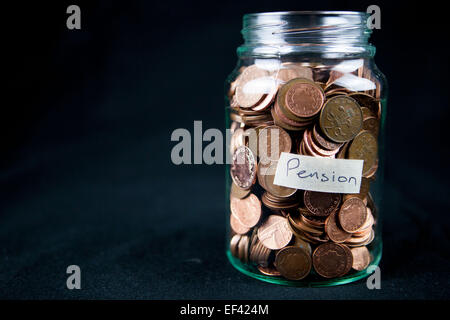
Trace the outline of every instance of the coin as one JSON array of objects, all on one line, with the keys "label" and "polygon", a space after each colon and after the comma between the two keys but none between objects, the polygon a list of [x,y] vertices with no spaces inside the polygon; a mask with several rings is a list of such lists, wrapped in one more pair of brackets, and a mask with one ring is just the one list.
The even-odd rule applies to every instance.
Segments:
[{"label": "coin", "polygon": [[313,132],[312,136],[314,141],[318,144],[325,149],[330,150],[335,150],[340,148],[343,144],[344,143],[337,143],[330,140],[329,140],[323,136],[320,130],[317,125],[313,125]]},{"label": "coin", "polygon": [[259,151],[259,156],[263,163],[267,163],[270,161],[278,160],[282,152],[290,152],[292,147],[292,141],[289,135],[285,130],[278,126],[274,125],[263,128],[259,131],[258,137]]},{"label": "coin", "polygon": [[245,145],[244,134],[244,130],[241,128],[237,128],[231,137],[230,142],[230,154],[233,155],[235,151],[238,147],[243,146]]},{"label": "coin", "polygon": [[297,117],[309,118],[319,113],[324,102],[325,96],[322,88],[311,81],[306,79],[294,79],[288,82],[289,86],[286,92],[285,99],[284,103],[287,109]]},{"label": "coin", "polygon": [[250,193],[250,189],[243,189],[239,187],[233,182],[231,185],[230,191],[230,195],[233,197],[239,198],[240,199],[244,198]]},{"label": "coin", "polygon": [[[266,190],[273,195],[283,198],[289,197],[295,194],[297,190],[297,189],[285,187],[274,184],[274,182],[275,174],[266,174],[264,177],[264,189]],[[275,173],[276,172],[277,162],[273,161],[271,165],[267,172],[271,172]]]},{"label": "coin", "polygon": [[257,196],[251,193],[247,198],[241,199],[235,198],[231,198],[230,204],[231,212],[241,223],[248,228],[252,228],[258,223],[261,217],[261,203]]},{"label": "coin", "polygon": [[275,260],[275,266],[282,276],[290,280],[300,280],[306,277],[310,273],[311,267],[311,259],[309,255],[304,250],[299,247],[290,246],[282,249],[277,253]]},{"label": "coin", "polygon": [[287,245],[291,241],[292,237],[292,233],[288,225],[286,218],[276,215],[270,215],[263,223],[258,229],[258,238],[264,246],[270,249],[275,250],[281,249]]},{"label": "coin", "polygon": [[250,108],[256,104],[264,97],[265,93],[258,85],[257,81],[262,78],[270,76],[269,75],[268,71],[262,69],[255,65],[251,65],[244,70],[237,80],[235,96],[237,102],[241,108]]},{"label": "coin", "polygon": [[363,121],[361,109],[355,100],[347,96],[337,96],[327,100],[327,101],[322,109],[319,120],[321,131],[332,141],[340,143],[348,141],[354,138],[358,134],[362,127]]},{"label": "coin", "polygon": [[367,107],[373,114],[379,118],[380,118],[381,110],[381,106],[379,102],[379,101],[369,94],[363,93],[357,92],[359,93],[353,93],[349,94],[350,97],[356,100],[361,107]]},{"label": "coin", "polygon": [[336,193],[329,193],[309,191],[304,191],[304,202],[306,207],[313,215],[318,216],[325,217],[337,210],[341,200],[341,195]]},{"label": "coin", "polygon": [[352,233],[358,231],[364,224],[366,220],[367,216],[367,212],[366,207],[361,199],[356,197],[352,197],[344,201],[340,209],[338,216],[339,221],[341,228],[347,232]]},{"label": "coin", "polygon": [[309,80],[313,80],[313,72],[311,68],[292,63],[283,63],[280,69],[278,70],[277,71],[275,75],[276,79],[280,80],[283,82],[287,82],[293,79],[298,78],[305,78]]},{"label": "coin", "polygon": [[348,151],[348,159],[360,159],[364,160],[362,174],[365,177],[375,165],[377,159],[378,147],[376,139],[373,134],[368,131],[361,131],[354,139],[350,145]]},{"label": "coin", "polygon": [[294,195],[290,197],[280,198],[282,197],[277,197],[268,192],[264,192],[261,198],[262,203],[267,207],[273,210],[277,210],[294,208],[298,207],[299,203],[299,200],[294,193]]},{"label": "coin", "polygon": [[254,156],[252,151],[248,148],[244,146],[239,146],[233,154],[231,167],[230,172],[234,183],[239,187],[243,189],[249,189],[255,181],[257,168],[256,165],[256,160]]},{"label": "coin", "polygon": [[330,239],[331,240],[336,243],[342,243],[348,240],[352,235],[352,234],[345,231],[337,224],[339,223],[336,214],[336,212],[333,212],[326,220],[325,224],[325,228],[326,232]]},{"label": "coin", "polygon": [[245,263],[249,262],[248,261],[248,255],[249,241],[249,237],[244,235],[245,236],[241,236],[241,238],[238,244],[238,256],[241,261]]},{"label": "coin", "polygon": [[250,230],[251,229],[245,226],[232,214],[230,216],[230,226],[235,233],[240,234],[245,234],[249,232]]},{"label": "coin", "polygon": [[291,225],[293,225],[296,229],[306,233],[308,233],[314,236],[319,236],[323,234],[323,228],[319,228],[311,226],[306,225],[299,217],[292,215],[288,215],[288,219]]},{"label": "coin", "polygon": [[316,249],[313,254],[312,259],[313,265],[316,272],[323,277],[328,278],[333,278],[342,276],[349,272],[352,266],[353,262],[353,257],[350,250],[346,249],[345,245],[330,242],[319,245]]},{"label": "coin", "polygon": [[276,96],[278,89],[278,87],[274,81],[272,86],[270,90],[264,98],[253,107],[252,106],[252,110],[257,111],[262,111],[268,108],[273,102]]},{"label": "coin", "polygon": [[309,254],[307,255],[311,255],[312,251],[311,245],[306,241],[298,237],[295,237],[292,246],[300,247],[300,248],[304,250]]},{"label": "coin", "polygon": [[267,266],[267,267],[260,265],[258,265],[257,268],[259,272],[265,275],[270,276],[280,276],[281,274],[275,267],[271,266]]},{"label": "coin", "polygon": [[233,256],[238,257],[238,245],[240,238],[241,240],[241,235],[237,234],[233,236],[230,241],[230,252]]},{"label": "coin", "polygon": [[351,250],[353,257],[353,261],[352,268],[357,271],[361,271],[367,268],[371,262],[371,258],[369,250],[364,246],[360,247],[356,247],[351,249]]}]

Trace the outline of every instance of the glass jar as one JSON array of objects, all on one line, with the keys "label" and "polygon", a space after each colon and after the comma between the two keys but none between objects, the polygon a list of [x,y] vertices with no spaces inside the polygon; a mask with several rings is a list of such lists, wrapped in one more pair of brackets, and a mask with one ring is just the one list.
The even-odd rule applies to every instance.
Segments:
[{"label": "glass jar", "polygon": [[226,81],[226,126],[230,135],[228,142],[229,158],[226,175],[227,229],[226,245],[228,258],[233,266],[247,275],[267,282],[296,286],[328,286],[348,283],[368,276],[381,259],[382,247],[380,220],[383,180],[384,127],[387,91],[385,78],[374,63],[375,48],[368,41],[371,31],[367,26],[368,14],[360,12],[275,12],[244,15],[242,32],[245,42],[236,50],[239,58],[236,67]]}]

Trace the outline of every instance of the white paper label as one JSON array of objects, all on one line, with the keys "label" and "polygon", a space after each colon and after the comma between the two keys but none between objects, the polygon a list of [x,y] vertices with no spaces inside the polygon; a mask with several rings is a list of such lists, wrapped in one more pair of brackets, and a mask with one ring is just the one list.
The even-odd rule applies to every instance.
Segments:
[{"label": "white paper label", "polygon": [[359,193],[361,182],[363,164],[364,160],[321,158],[288,153],[283,152],[278,162],[275,175],[274,184],[297,189],[323,192],[353,194]]}]

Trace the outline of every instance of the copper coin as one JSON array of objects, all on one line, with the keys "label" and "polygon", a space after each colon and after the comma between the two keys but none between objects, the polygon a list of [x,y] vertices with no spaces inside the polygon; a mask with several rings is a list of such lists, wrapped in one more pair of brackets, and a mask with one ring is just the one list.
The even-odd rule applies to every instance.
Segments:
[{"label": "copper coin", "polygon": [[321,87],[317,85],[313,82],[305,79],[295,79],[288,82],[290,85],[286,93],[285,100],[285,105],[287,109],[295,115],[299,117],[304,117],[306,118],[311,117],[319,113],[325,100],[325,96],[323,91]]},{"label": "copper coin", "polygon": [[293,246],[299,247],[304,250],[310,255],[312,254],[312,249],[310,243],[298,237],[295,237],[294,241],[292,245]]},{"label": "copper coin", "polygon": [[304,145],[307,152],[314,156],[325,157],[329,157],[334,158],[334,155],[337,153],[339,149],[337,149],[333,151],[322,149],[318,146],[314,144],[311,138],[311,131],[307,130],[305,130],[302,142]]},{"label": "copper coin", "polygon": [[282,249],[277,253],[275,260],[275,266],[282,276],[290,280],[300,280],[306,277],[310,273],[311,267],[311,259],[309,255],[304,250],[299,247],[290,246]]},{"label": "copper coin", "polygon": [[[273,108],[271,108],[271,114],[273,118],[274,124],[286,130],[293,131],[299,131],[304,130],[305,126],[298,126],[298,123],[295,123],[296,122],[287,118],[283,115],[280,116],[279,112],[280,112],[277,104],[276,102]],[[294,122],[294,123],[290,123],[290,122]]]},{"label": "copper coin", "polygon": [[363,130],[366,130],[370,132],[376,137],[379,135],[379,121],[376,117],[372,116],[370,117],[364,118],[363,123]]},{"label": "copper coin", "polygon": [[310,234],[314,236],[319,236],[323,234],[323,229],[321,229],[313,227],[306,225],[299,217],[290,215],[289,214],[288,219],[291,225],[293,225],[296,229]]},{"label": "copper coin", "polygon": [[249,232],[250,230],[251,229],[245,226],[232,214],[230,216],[230,226],[235,233],[240,234],[245,234]]},{"label": "copper coin", "polygon": [[309,80],[313,80],[313,72],[311,68],[299,65],[300,64],[290,63],[283,63],[280,69],[276,71],[275,77],[283,82],[287,82],[293,79],[298,78],[305,78]]},{"label": "copper coin", "polygon": [[240,199],[244,198],[250,193],[250,189],[244,189],[240,188],[233,182],[231,185],[230,192],[230,196],[235,197]]},{"label": "copper coin", "polygon": [[282,152],[290,152],[292,147],[292,141],[289,134],[285,130],[278,126],[274,125],[263,128],[260,130],[258,135],[259,151],[259,156],[263,163],[267,163],[270,161],[278,160]]},{"label": "copper coin", "polygon": [[270,215],[262,225],[258,229],[258,238],[264,246],[270,249],[275,250],[281,249],[287,245],[291,241],[292,237],[292,233],[288,225],[286,218],[276,215]]},{"label": "copper coin", "polygon": [[262,69],[255,65],[251,65],[244,70],[237,80],[235,96],[237,102],[241,108],[249,108],[253,106],[259,102],[263,98],[266,93],[259,83],[261,79],[269,76],[268,71]]},{"label": "copper coin", "polygon": [[[273,195],[283,198],[289,197],[295,194],[297,190],[297,189],[281,186],[274,184],[274,182],[275,174],[266,174],[264,177],[264,189]],[[271,165],[271,168],[268,169],[268,172],[271,172],[275,173],[276,171],[277,162],[273,161]]]},{"label": "copper coin", "polygon": [[325,226],[325,230],[331,241],[335,242],[336,243],[342,243],[348,240],[352,235],[352,234],[345,231],[338,225],[338,221],[336,212],[334,212],[326,219]]},{"label": "copper coin", "polygon": [[364,160],[362,172],[363,176],[367,176],[371,169],[375,166],[377,159],[378,150],[378,146],[377,141],[373,134],[368,131],[361,131],[354,139],[350,145],[348,151],[348,159],[360,159]]},{"label": "copper coin", "polygon": [[248,261],[248,257],[249,241],[249,237],[244,235],[245,236],[241,236],[241,238],[238,244],[238,256],[241,261],[245,263],[249,262]]},{"label": "copper coin", "polygon": [[366,221],[367,216],[367,212],[366,207],[363,201],[360,198],[354,197],[348,199],[344,201],[339,212],[338,217],[340,225],[346,232],[352,233],[357,231],[363,226]]},{"label": "copper coin", "polygon": [[353,262],[353,257],[350,250],[341,244],[337,244],[332,242],[328,242],[320,245],[314,251],[312,259],[314,268],[317,273],[323,277],[328,278],[333,278],[342,276],[346,274],[351,269]]},{"label": "copper coin", "polygon": [[270,90],[261,101],[256,104],[256,105],[252,107],[252,110],[256,111],[260,111],[265,110],[272,104],[276,96],[278,90],[278,86],[274,80]]},{"label": "copper coin", "polygon": [[257,196],[251,193],[246,199],[231,198],[230,204],[231,212],[241,223],[248,228],[254,227],[259,221],[261,217],[261,203]]},{"label": "copper coin", "polygon": [[357,102],[353,99],[347,96],[337,96],[327,100],[327,101],[322,109],[319,120],[321,131],[332,141],[340,143],[348,141],[352,139],[360,132],[363,123],[362,112]]},{"label": "copper coin", "polygon": [[314,125],[313,130],[313,134],[312,136],[314,141],[318,143],[319,145],[328,150],[335,150],[340,148],[343,144],[344,143],[337,143],[330,140],[324,137],[321,133],[317,125]]},{"label": "copper coin", "polygon": [[233,236],[230,241],[230,252],[233,256],[238,257],[238,244],[241,238],[241,235],[237,234]]},{"label": "copper coin", "polygon": [[271,170],[271,163],[265,164],[263,164],[261,160],[260,160],[258,164],[257,173],[257,178],[260,185],[265,189],[266,189],[264,180],[266,175],[271,174],[275,174],[275,172],[268,171]]},{"label": "copper coin", "polygon": [[356,247],[351,249],[351,250],[353,257],[353,262],[352,267],[354,270],[361,271],[366,269],[369,265],[371,261],[371,256],[369,250],[364,246],[360,247]]},{"label": "copper coin", "polygon": [[266,266],[258,265],[257,268],[259,272],[265,275],[270,276],[280,276],[281,274],[275,267],[271,266]]},{"label": "copper coin", "polygon": [[349,96],[356,100],[361,107],[367,107],[373,114],[379,118],[380,118],[380,114],[381,106],[379,101],[369,94],[359,92],[357,93],[353,93],[349,94]]},{"label": "copper coin", "polygon": [[309,191],[308,190],[304,192],[304,202],[306,207],[312,214],[316,216],[325,217],[329,215],[333,212],[336,211],[341,201],[341,195],[337,193],[329,193]]},{"label": "copper coin", "polygon": [[230,142],[230,154],[233,155],[236,149],[241,146],[244,146],[245,144],[244,130],[241,128],[237,128],[231,137]]},{"label": "copper coin", "polygon": [[234,183],[239,187],[243,189],[248,189],[252,186],[256,179],[256,174],[257,168],[256,161],[255,157],[250,149],[244,146],[239,146],[233,154],[230,172]]}]

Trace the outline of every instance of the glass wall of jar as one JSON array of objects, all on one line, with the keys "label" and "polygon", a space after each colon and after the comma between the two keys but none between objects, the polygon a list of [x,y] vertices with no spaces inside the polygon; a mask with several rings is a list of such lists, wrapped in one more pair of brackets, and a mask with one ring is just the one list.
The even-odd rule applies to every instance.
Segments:
[{"label": "glass wall of jar", "polygon": [[[382,248],[380,221],[382,195],[384,128],[386,109],[386,80],[374,63],[375,48],[368,41],[371,32],[366,23],[368,14],[359,12],[276,12],[244,15],[243,23],[244,44],[237,49],[238,64],[226,81],[226,125],[232,134],[229,145],[230,159],[226,174],[227,228],[226,248],[228,257],[233,266],[242,272],[255,278],[274,283],[298,286],[327,286],[351,282],[368,276],[380,262]],[[297,158],[296,167],[285,161],[292,158]],[[287,166],[286,181],[279,182]],[[350,172],[355,176],[338,175],[341,171]]]}]

